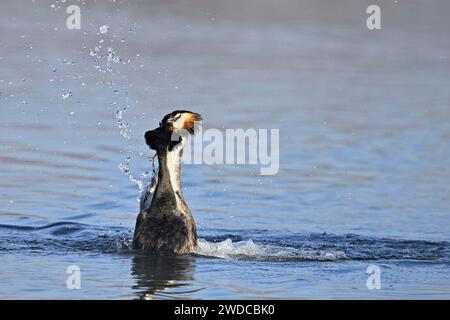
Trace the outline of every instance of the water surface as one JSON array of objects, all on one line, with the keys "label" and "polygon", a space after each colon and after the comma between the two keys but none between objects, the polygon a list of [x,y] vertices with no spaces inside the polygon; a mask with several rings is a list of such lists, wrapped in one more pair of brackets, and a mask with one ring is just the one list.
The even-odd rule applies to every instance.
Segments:
[{"label": "water surface", "polygon": [[[449,3],[440,0],[426,5],[418,1],[382,2],[382,30],[370,31],[365,26],[366,1],[234,1],[193,1],[189,2],[100,1],[81,4],[81,30],[68,30],[65,25],[67,3],[60,1],[5,1],[0,4],[0,299],[81,299],[264,298],[449,298],[450,170],[450,72]],[[280,128],[280,172],[275,176],[259,176],[259,166],[237,165],[187,165],[182,168],[184,194],[198,225],[201,256],[157,259],[132,250],[130,244],[138,207],[139,183],[148,183],[151,152],[144,146],[143,133],[156,125],[164,114],[183,107],[203,114],[205,128]],[[66,267],[78,264],[82,275],[81,290],[66,289]],[[368,291],[366,269],[371,263],[381,268],[382,289]]]}]

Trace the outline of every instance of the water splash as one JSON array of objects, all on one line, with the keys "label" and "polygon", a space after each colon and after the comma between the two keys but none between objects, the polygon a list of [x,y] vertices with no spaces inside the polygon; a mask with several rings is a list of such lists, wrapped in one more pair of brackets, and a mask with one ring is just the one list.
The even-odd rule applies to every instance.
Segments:
[{"label": "water splash", "polygon": [[119,63],[123,60],[112,47],[103,47],[103,43],[105,42],[105,37],[109,30],[109,25],[104,25],[99,28],[100,34],[100,38],[97,45],[90,50],[89,55],[94,58],[95,66],[96,69],[103,73],[108,72],[112,72],[112,65],[115,63]]},{"label": "water splash", "polygon": [[[149,174],[148,170],[142,173],[137,177],[134,176],[131,171],[129,163],[131,159],[132,158],[128,156],[126,159],[126,163],[119,163],[118,167],[122,172],[128,176],[130,181],[137,185],[140,193],[144,190],[145,186],[145,179]],[[137,200],[140,201],[140,197],[138,197]]]},{"label": "water splash", "polygon": [[112,67],[111,68],[111,63],[117,63],[121,62],[121,59],[117,54],[112,47],[110,47],[107,49],[106,66],[107,70],[110,71],[111,71]]},{"label": "water splash", "polygon": [[198,239],[198,254],[203,255],[227,259],[240,260],[276,261],[297,261],[301,260],[316,261],[329,261],[345,259],[347,258],[343,251],[326,251],[310,249],[302,249],[261,244],[255,244],[252,240],[233,242],[230,238],[220,242],[210,242],[204,239]]},{"label": "water splash", "polygon": [[121,136],[126,139],[130,139],[129,130],[129,125],[124,119],[124,112],[128,109],[125,107],[123,108],[121,108],[116,111],[115,116],[117,120],[118,128],[119,126]]},{"label": "water splash", "polygon": [[108,32],[109,31],[109,27],[108,25],[104,25],[100,27],[99,30],[101,34],[104,34]]},{"label": "water splash", "polygon": [[[138,175],[134,175],[131,168],[130,163],[132,159],[132,155],[136,155],[136,153],[132,151],[130,144],[128,142],[128,154],[124,162],[119,163],[118,167],[123,173],[127,175],[130,181],[137,185],[138,189],[138,196],[137,200],[140,201],[142,193],[145,187],[146,179],[149,175],[149,171],[146,170]],[[125,121],[124,117],[127,107],[123,107],[125,108],[120,108],[116,111],[115,116],[118,126],[120,130],[120,134],[126,141],[130,140],[130,134],[129,123]],[[139,152],[138,156],[142,157],[144,155]],[[153,165],[153,158],[152,160],[152,167]]]},{"label": "water splash", "polygon": [[[94,58],[95,68],[101,72],[112,72],[112,63],[120,63],[122,60],[115,50],[111,47],[106,48],[106,50],[103,49],[102,45],[98,45],[91,49],[89,55]],[[103,40],[100,40],[99,43],[103,43]]]},{"label": "water splash", "polygon": [[[140,200],[140,196],[145,187],[145,181],[150,172],[146,171],[139,174],[134,173],[131,165],[132,157],[136,156],[143,157],[143,155],[134,151],[130,142],[132,130],[129,123],[126,119],[126,113],[130,106],[129,99],[127,95],[127,91],[122,89],[130,86],[126,77],[120,77],[120,89],[112,79],[109,82],[109,86],[112,90],[114,99],[111,104],[112,107],[115,112],[114,116],[121,136],[127,143],[127,152],[126,159],[118,164],[118,168],[128,177],[130,181],[138,187],[138,201]],[[113,64],[122,63],[122,59],[116,52],[113,47],[106,45],[110,32],[110,25],[104,24],[99,27],[99,36],[98,43],[90,50],[89,55],[93,58],[96,69],[103,73],[108,72],[113,78],[121,73],[119,72],[113,72]],[[126,59],[122,64],[130,63],[132,59]]]},{"label": "water splash", "polygon": [[72,96],[72,92],[69,91],[68,93],[62,93],[61,95],[61,99],[64,100]]},{"label": "water splash", "polygon": [[[230,260],[272,262],[337,261],[343,260],[350,261],[376,261],[397,260],[415,262],[437,263],[443,265],[448,265],[450,260],[450,243],[445,241],[432,241],[379,238],[369,238],[355,235],[309,234],[280,234],[276,232],[271,235],[263,231],[253,230],[244,231],[240,234],[236,231],[223,233],[226,230],[214,229],[209,231],[199,230],[204,237],[198,240],[198,256],[213,257]],[[132,230],[121,226],[102,226],[92,225],[71,221],[58,221],[47,224],[9,225],[0,224],[0,252],[5,251],[30,250],[44,253],[48,252],[65,254],[69,251],[87,250],[93,252],[119,252],[132,249]],[[242,240],[243,234],[252,236],[253,240]],[[216,234],[213,238],[206,235],[210,232]]]}]

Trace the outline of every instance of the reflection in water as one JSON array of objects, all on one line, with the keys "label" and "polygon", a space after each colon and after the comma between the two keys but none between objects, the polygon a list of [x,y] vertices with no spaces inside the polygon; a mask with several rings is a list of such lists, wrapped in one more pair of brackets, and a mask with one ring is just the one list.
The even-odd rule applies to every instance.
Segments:
[{"label": "reflection in water", "polygon": [[192,280],[194,280],[194,258],[190,256],[183,256],[179,257],[173,256],[159,256],[138,254],[133,257],[131,273],[136,280],[136,284],[132,288],[137,291],[137,295],[142,299],[165,299],[186,298],[183,294],[190,294],[197,291],[202,290],[202,288],[183,290],[183,288],[192,285]]}]

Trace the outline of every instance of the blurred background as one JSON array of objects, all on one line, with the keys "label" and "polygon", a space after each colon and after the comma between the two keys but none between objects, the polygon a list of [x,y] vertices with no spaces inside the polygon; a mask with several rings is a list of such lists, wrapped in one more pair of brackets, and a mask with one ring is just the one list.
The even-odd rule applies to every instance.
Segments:
[{"label": "blurred background", "polygon": [[[40,258],[17,253],[19,249],[33,250],[52,257],[55,251],[77,251],[81,245],[92,249],[96,242],[83,243],[87,231],[95,238],[120,228],[120,237],[128,244],[138,211],[139,187],[149,182],[150,157],[154,154],[144,145],[143,132],[156,126],[164,115],[176,109],[188,109],[202,114],[205,128],[280,128],[280,171],[275,176],[259,176],[259,166],[239,165],[184,165],[182,171],[185,198],[196,219],[200,237],[208,239],[210,245],[234,235],[238,241],[259,238],[269,242],[271,235],[282,235],[285,247],[340,250],[349,258],[434,260],[447,259],[450,210],[450,124],[450,36],[449,3],[445,1],[386,0],[372,1],[229,0],[157,1],[1,1],[0,8],[0,219],[1,249],[6,254],[3,274],[18,277],[17,266],[26,261],[37,264]],[[346,291],[348,282],[364,291],[350,294],[359,297],[366,295],[364,267],[350,263],[348,268],[336,266],[344,275],[323,279],[323,265],[308,265],[312,270],[307,279],[316,279],[304,293],[297,263],[289,266],[271,265],[277,280],[288,270],[296,277],[284,280],[290,285],[261,284],[261,291],[250,293],[228,285],[225,268],[209,278],[199,271],[198,277],[210,285],[213,277],[221,284],[207,293],[212,297],[309,297],[332,297]],[[425,279],[428,268],[391,275],[398,290],[384,295],[416,296],[420,281],[427,282],[425,295],[448,293],[449,278],[433,268],[438,277]],[[371,4],[380,5],[382,30],[368,30],[366,8]],[[68,5],[80,6],[81,30],[71,30],[66,27]],[[321,239],[327,248],[309,244],[309,234],[338,234],[338,238]],[[358,235],[369,241],[363,251],[343,235]],[[15,293],[34,298],[25,281]],[[45,230],[32,235],[21,232],[21,227]],[[11,290],[4,286],[0,297],[11,297]],[[95,269],[103,264],[80,258]],[[255,282],[266,277],[267,271],[255,275]],[[73,292],[55,290],[56,297]],[[60,229],[48,225],[64,223]],[[74,240],[66,247],[69,235]],[[122,275],[122,269],[111,270]],[[273,291],[263,289],[274,285]],[[323,280],[326,285],[315,287]]]}]

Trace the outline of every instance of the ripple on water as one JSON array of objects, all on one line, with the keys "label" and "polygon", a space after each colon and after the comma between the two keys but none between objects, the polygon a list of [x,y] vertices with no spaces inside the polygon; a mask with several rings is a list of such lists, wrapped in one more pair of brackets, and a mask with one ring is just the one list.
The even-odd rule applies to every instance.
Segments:
[{"label": "ripple on water", "polygon": [[[202,230],[198,233],[204,236],[198,240],[199,249],[198,255],[204,257],[211,257],[232,260],[270,262],[282,262],[360,260],[383,260],[422,261],[440,263],[447,263],[450,259],[450,244],[445,241],[436,242],[430,241],[381,238],[372,238],[355,235],[311,234],[295,234],[267,232],[259,230],[247,231],[245,235],[241,231],[219,230]],[[122,254],[132,253],[132,240],[133,230],[122,227],[104,227],[66,221],[61,221],[44,225],[0,225],[0,252],[20,251],[25,252],[40,252],[46,254],[64,254],[70,251],[75,252]]]}]

